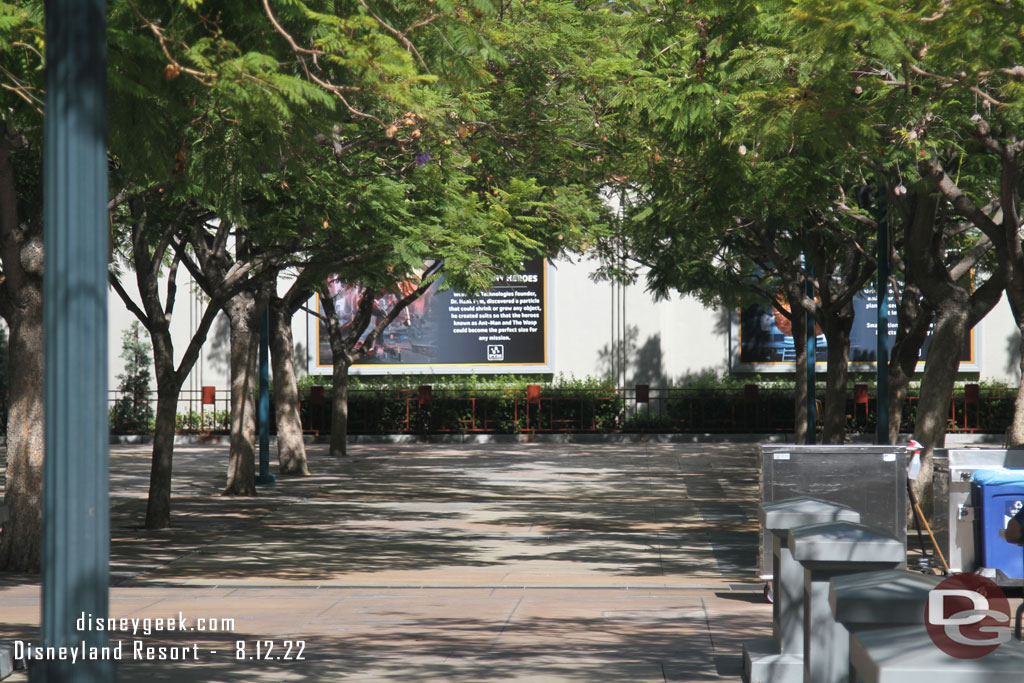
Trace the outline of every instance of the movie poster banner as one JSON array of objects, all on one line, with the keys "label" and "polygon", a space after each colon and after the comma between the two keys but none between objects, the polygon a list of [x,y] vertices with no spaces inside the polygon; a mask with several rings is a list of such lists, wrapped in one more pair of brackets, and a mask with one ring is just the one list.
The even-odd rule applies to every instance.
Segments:
[{"label": "movie poster banner", "polygon": [[[365,374],[470,372],[549,372],[549,331],[547,296],[547,260],[539,258],[523,262],[521,272],[497,279],[491,290],[473,298],[456,290],[440,290],[443,279],[435,282],[425,294],[406,308],[386,329],[360,363],[353,366],[353,372]],[[352,322],[358,302],[359,290],[332,279],[328,282],[333,305],[343,326]],[[310,341],[316,356],[311,364],[314,372],[329,373],[332,367],[332,356],[325,323],[314,317],[315,340]],[[398,293],[379,292],[375,299],[373,316],[368,329],[372,329],[407,289],[412,292],[416,285],[410,282]],[[317,312],[324,303],[317,297]]]},{"label": "movie poster banner", "polygon": [[[732,350],[733,370],[741,372],[793,372],[796,354],[790,321],[769,302],[765,301],[752,304],[734,313],[732,329]],[[877,358],[876,330],[877,326],[877,308],[875,286],[870,286],[863,289],[853,300],[854,320],[851,332],[849,356],[852,371],[874,372]],[[976,355],[978,346],[978,329],[974,328],[970,333],[961,353],[960,371],[977,371],[981,368]],[[890,354],[896,337],[898,313],[892,289],[890,284],[888,319],[888,347]],[[827,358],[827,341],[820,327],[816,325],[816,361],[819,371],[824,371]],[[923,370],[931,337],[929,332],[920,352],[917,371]]]}]

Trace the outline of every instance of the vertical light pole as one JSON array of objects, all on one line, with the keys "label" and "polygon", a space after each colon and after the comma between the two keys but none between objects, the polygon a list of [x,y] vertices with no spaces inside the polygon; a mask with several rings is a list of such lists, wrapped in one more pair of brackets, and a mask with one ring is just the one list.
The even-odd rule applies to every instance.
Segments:
[{"label": "vertical light pole", "polygon": [[885,201],[885,183],[880,180],[876,197],[877,249],[877,276],[876,291],[877,313],[876,346],[876,384],[877,388],[876,407],[876,444],[889,443],[888,348],[888,278],[890,273],[887,212]]},{"label": "vertical light pole", "polygon": [[269,472],[269,422],[270,418],[269,401],[269,306],[267,306],[261,317],[259,356],[259,410],[260,432],[259,457],[259,472],[255,479],[257,485],[266,485],[275,483],[275,477]]},{"label": "vertical light pole", "polygon": [[[806,354],[807,392],[807,411],[808,417],[807,444],[816,444],[817,434],[816,423],[817,419],[816,408],[816,388],[815,384],[816,356],[816,341],[814,316],[807,310],[805,314],[806,334]],[[807,275],[805,290],[808,297],[813,301],[814,295],[814,288],[811,279],[813,275],[812,264],[805,254],[804,258]]]},{"label": "vertical light pole", "polygon": [[[104,619],[108,616],[109,548],[107,370],[107,279],[108,239],[106,129],[105,0],[46,0],[46,107],[44,129],[44,239],[46,258],[44,278],[45,450],[43,505],[42,642],[44,647],[104,647],[107,643],[106,632],[77,627],[81,614]],[[30,680],[58,682],[114,681],[113,663],[107,660],[79,659],[73,665],[70,659],[34,663]]]}]

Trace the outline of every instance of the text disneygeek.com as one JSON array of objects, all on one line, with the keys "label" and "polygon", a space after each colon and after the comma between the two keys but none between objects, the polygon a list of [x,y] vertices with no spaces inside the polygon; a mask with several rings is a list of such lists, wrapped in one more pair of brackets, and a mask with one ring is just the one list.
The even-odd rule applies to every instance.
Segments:
[{"label": "text disneygeek.com", "polygon": [[[14,659],[28,661],[99,661],[103,660],[168,661],[198,661],[207,655],[232,657],[236,660],[265,660],[292,661],[305,660],[305,640],[243,640],[226,643],[218,649],[212,649],[210,644],[189,643],[152,645],[137,636],[147,636],[166,633],[229,633],[234,630],[235,620],[231,618],[200,618],[189,620],[180,611],[176,616],[165,618],[99,618],[83,612],[76,621],[75,628],[81,635],[89,631],[110,633],[110,643],[101,647],[87,643],[84,639],[74,645],[52,646],[17,640],[13,642]],[[132,639],[115,639],[118,633],[132,634]]]}]

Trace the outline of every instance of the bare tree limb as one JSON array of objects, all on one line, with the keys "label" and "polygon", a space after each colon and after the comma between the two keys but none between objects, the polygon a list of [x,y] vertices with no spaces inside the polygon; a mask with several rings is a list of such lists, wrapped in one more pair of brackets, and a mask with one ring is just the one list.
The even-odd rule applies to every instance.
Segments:
[{"label": "bare tree limb", "polygon": [[122,301],[128,310],[134,314],[149,332],[152,328],[152,322],[148,315],[134,302],[129,294],[124,288],[119,279],[114,273],[111,272],[107,274],[111,285]]},{"label": "bare tree limb", "polygon": [[939,163],[931,159],[926,159],[919,163],[922,175],[931,178],[939,190],[953,206],[960,215],[972,221],[993,242],[1000,240],[1002,231],[1000,227],[972,201],[964,194],[948,174],[944,171]]},{"label": "bare tree limb", "polygon": [[181,260],[180,254],[175,252],[170,266],[168,271],[164,315],[169,321],[172,315],[176,297],[176,282],[177,270]]},{"label": "bare tree limb", "polygon": [[955,282],[968,273],[993,246],[993,242],[987,235],[983,235],[970,251],[961,258],[949,271],[950,278]]}]

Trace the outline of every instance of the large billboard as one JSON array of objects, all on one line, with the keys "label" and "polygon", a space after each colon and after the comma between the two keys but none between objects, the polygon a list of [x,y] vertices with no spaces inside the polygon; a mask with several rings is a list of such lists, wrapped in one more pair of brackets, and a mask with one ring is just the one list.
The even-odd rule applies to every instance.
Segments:
[{"label": "large billboard", "polygon": [[[743,372],[793,372],[796,354],[790,321],[768,301],[752,303],[735,313],[732,328],[732,350],[733,370]],[[851,332],[849,356],[852,371],[874,371],[877,358],[876,332],[877,328],[877,307],[875,286],[869,286],[853,298],[854,320]],[[960,371],[977,371],[981,368],[977,358],[978,330],[973,328],[961,352]],[[888,347],[890,354],[896,337],[898,313],[890,284],[888,319]],[[821,328],[816,325],[816,363],[822,364],[819,370],[823,370],[827,357],[827,342]],[[930,332],[921,349],[917,370],[922,371],[931,339]]]},{"label": "large billboard", "polygon": [[[441,290],[442,280],[435,282],[425,294],[406,308],[384,331],[362,361],[351,368],[356,374],[550,372],[550,333],[548,295],[548,264],[546,259],[538,258],[524,262],[519,273],[497,279],[490,290],[474,298],[456,290]],[[317,316],[310,328],[311,367],[313,372],[330,373],[333,365],[326,325]],[[331,279],[329,286],[331,301],[342,325],[352,322],[360,291]],[[389,311],[401,293],[380,293],[375,300],[370,329]],[[317,313],[324,303],[318,295],[316,299]]]}]

